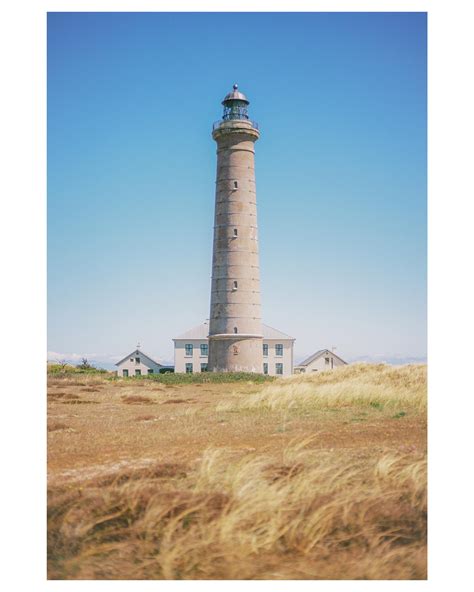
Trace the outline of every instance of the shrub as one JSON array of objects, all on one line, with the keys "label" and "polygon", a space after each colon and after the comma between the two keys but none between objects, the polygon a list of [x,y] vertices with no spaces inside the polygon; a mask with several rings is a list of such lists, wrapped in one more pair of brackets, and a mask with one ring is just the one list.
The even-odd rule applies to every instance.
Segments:
[{"label": "shrub", "polygon": [[97,368],[90,366],[88,368],[84,368],[82,365],[76,366],[69,364],[52,363],[48,363],[47,368],[47,375],[63,376],[67,376],[79,374],[96,375],[104,375],[111,374],[106,370],[101,368]]}]

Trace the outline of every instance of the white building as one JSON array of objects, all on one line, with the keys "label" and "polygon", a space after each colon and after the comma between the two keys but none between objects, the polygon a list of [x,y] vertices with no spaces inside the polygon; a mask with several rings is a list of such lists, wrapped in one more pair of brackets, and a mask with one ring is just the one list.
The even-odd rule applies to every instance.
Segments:
[{"label": "white building", "polygon": [[347,364],[348,363],[328,349],[322,349],[307,358],[295,367],[295,374],[302,373],[308,373],[333,369]]},{"label": "white building", "polygon": [[[174,339],[174,352],[175,372],[189,373],[207,371],[208,357],[208,342],[209,326],[206,322],[193,328]],[[263,362],[262,373],[270,375],[291,375],[293,371],[293,350],[294,338],[262,323],[263,341]]]},{"label": "white building", "polygon": [[157,362],[142,352],[137,345],[137,349],[136,349],[116,364],[118,368],[117,375],[121,377],[137,376],[149,374],[159,373],[161,369],[168,368]]}]

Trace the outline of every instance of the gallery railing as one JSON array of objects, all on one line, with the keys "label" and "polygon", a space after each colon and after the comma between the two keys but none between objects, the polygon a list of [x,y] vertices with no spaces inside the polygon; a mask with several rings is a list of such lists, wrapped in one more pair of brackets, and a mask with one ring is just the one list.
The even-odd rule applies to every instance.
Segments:
[{"label": "gallery railing", "polygon": [[244,121],[249,123],[253,126],[252,127],[258,130],[259,128],[258,123],[249,119],[231,118],[227,118],[229,119],[222,119],[215,122],[214,122],[212,127],[213,131],[222,125],[228,122],[229,121]]}]

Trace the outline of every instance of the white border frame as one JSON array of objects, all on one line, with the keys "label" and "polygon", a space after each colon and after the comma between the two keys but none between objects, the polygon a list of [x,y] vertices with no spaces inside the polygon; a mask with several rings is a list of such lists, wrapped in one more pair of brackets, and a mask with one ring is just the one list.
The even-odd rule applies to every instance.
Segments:
[{"label": "white border frame", "polygon": [[[296,582],[210,582],[46,581],[45,510],[46,431],[45,426],[46,280],[46,11],[148,11],[233,11],[236,6],[221,1],[164,3],[153,1],[37,1],[11,3],[2,12],[0,43],[4,60],[2,71],[2,138],[3,152],[1,240],[3,251],[2,328],[2,357],[7,375],[2,379],[4,407],[2,436],[5,458],[3,468],[4,521],[3,540],[8,552],[4,551],[2,579],[10,589],[59,590],[74,588],[129,590],[144,587],[214,589],[262,588],[274,591],[296,587],[305,590],[388,590],[407,589],[445,590],[449,585],[464,591],[471,580],[471,526],[467,523],[472,501],[468,479],[472,462],[469,454],[472,410],[471,358],[473,325],[472,248],[473,192],[471,175],[474,95],[472,81],[472,25],[467,2],[415,1],[404,0],[336,1],[256,2],[252,0],[239,1],[241,11],[376,12],[428,12],[429,82],[429,300],[429,503],[429,581],[353,582],[336,581]],[[16,360],[15,353],[21,351],[28,360],[28,369]]]}]

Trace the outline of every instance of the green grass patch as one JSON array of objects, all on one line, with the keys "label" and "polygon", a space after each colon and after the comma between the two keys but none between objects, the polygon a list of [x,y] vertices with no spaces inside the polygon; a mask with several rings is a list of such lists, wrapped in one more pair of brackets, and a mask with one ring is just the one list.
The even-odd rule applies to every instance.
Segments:
[{"label": "green grass patch", "polygon": [[252,373],[233,373],[203,372],[201,373],[169,373],[145,375],[124,378],[114,376],[109,378],[112,380],[122,380],[131,382],[150,381],[158,383],[171,385],[178,384],[192,384],[215,383],[229,383],[240,382],[261,383],[274,381],[275,377],[262,374]]}]

